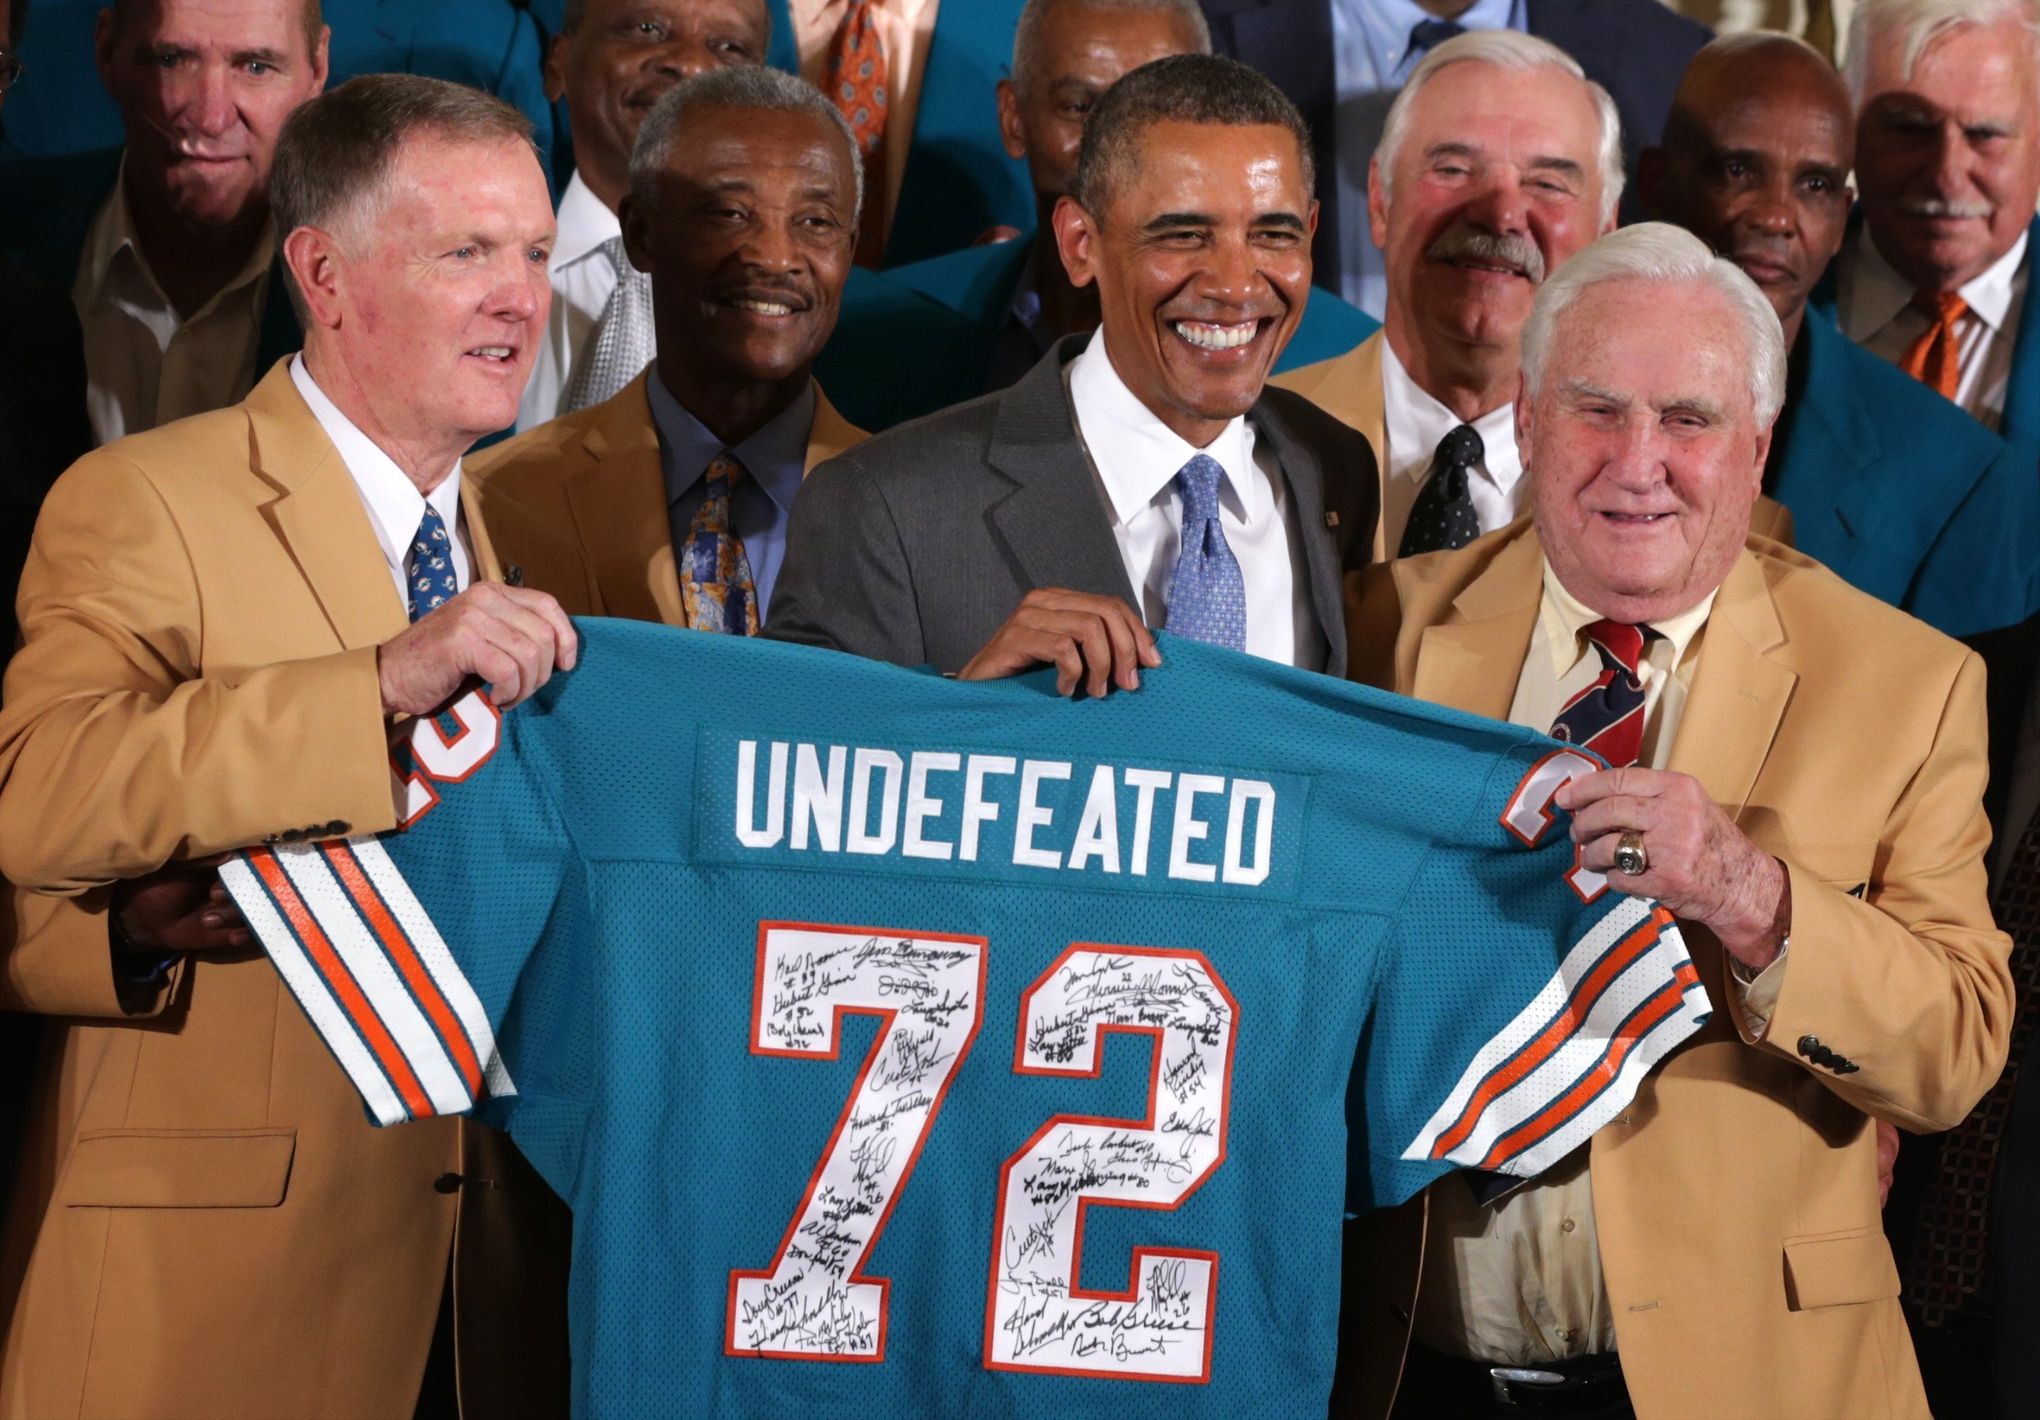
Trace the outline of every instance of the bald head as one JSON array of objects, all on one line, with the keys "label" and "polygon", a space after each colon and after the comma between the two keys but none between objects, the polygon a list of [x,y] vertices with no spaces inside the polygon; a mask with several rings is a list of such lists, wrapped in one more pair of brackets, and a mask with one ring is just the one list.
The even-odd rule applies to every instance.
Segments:
[{"label": "bald head", "polygon": [[1648,215],[1684,226],[1743,269],[1771,301],[1789,339],[1796,339],[1808,295],[1841,246],[1850,200],[1846,179],[1853,162],[1853,118],[1846,85],[1830,63],[1809,46],[1786,35],[1758,32],[1717,39],[1697,53],[1677,90],[1660,146],[1645,151],[1640,165],[1639,194]]}]

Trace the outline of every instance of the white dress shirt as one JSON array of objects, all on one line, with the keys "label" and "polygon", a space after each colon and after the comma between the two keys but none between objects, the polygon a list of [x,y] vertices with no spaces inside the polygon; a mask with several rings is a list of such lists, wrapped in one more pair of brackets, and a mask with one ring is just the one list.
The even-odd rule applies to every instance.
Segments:
[{"label": "white dress shirt", "polygon": [[[2001,427],[2011,377],[2013,351],[2030,277],[2025,262],[2029,236],[2024,230],[2003,257],[1958,291],[1968,309],[1957,322],[1959,375],[1955,402],[1994,432]],[[1838,311],[1844,333],[1867,350],[1898,366],[1932,320],[1913,303],[1915,291],[1886,259],[1864,225],[1858,229],[1845,253],[1839,278]]]},{"label": "white dress shirt", "polygon": [[[1615,1323],[1601,1268],[1586,1145],[1544,1175],[1493,1204],[1483,1207],[1461,1177],[1446,1177],[1431,1192],[1430,1227],[1415,1318],[1415,1336],[1434,1349],[1495,1364],[1529,1365],[1616,1350]],[[1566,703],[1601,674],[1600,656],[1583,632],[1601,617],[1568,593],[1546,563],[1540,611],[1509,713],[1511,723],[1547,732]],[[1701,633],[1715,599],[1712,594],[1687,612],[1649,624],[1659,634],[1648,641],[1638,668],[1645,695],[1645,727],[1639,763],[1660,770],[1667,763],[1701,649]]]},{"label": "white dress shirt", "polygon": [[293,357],[289,369],[293,383],[335,447],[354,482],[385,558],[399,604],[408,612],[410,604],[406,560],[429,502],[449,531],[457,589],[464,591],[472,579],[472,559],[468,534],[461,517],[462,468],[458,461],[428,499],[394,461],[345,415],[316,384],[301,354]]},{"label": "white dress shirt", "polygon": [[[1385,339],[1382,348],[1386,475],[1383,520],[1384,546],[1391,558],[1400,545],[1413,504],[1429,478],[1440,441],[1464,421],[1415,382]],[[1485,535],[1516,520],[1527,490],[1515,440],[1513,404],[1507,404],[1479,417],[1471,425],[1482,441],[1484,453],[1467,482],[1480,531]]]},{"label": "white dress shirt", "polygon": [[589,353],[602,313],[617,283],[615,267],[601,249],[604,242],[621,234],[620,221],[590,190],[577,171],[563,192],[557,212],[557,233],[549,268],[553,299],[515,425],[519,433],[564,414],[575,360]]},{"label": "white dress shirt", "polygon": [[1149,626],[1166,626],[1167,595],[1181,548],[1181,499],[1173,479],[1199,452],[1213,457],[1225,472],[1219,486],[1220,527],[1242,573],[1246,605],[1246,651],[1266,659],[1316,671],[1324,668],[1328,647],[1313,604],[1300,523],[1278,461],[1270,450],[1258,446],[1254,430],[1244,417],[1232,419],[1209,445],[1199,450],[1171,430],[1127,388],[1105,351],[1102,334],[1069,364],[1065,376],[1080,436],[1103,494],[1113,533],[1142,616]]},{"label": "white dress shirt", "polygon": [[71,296],[81,324],[88,379],[88,412],[96,445],[239,402],[252,388],[275,243],[273,228],[267,226],[240,270],[196,312],[184,319],[161,289],[142,252],[125,195],[124,162],[112,190],[88,230]]}]

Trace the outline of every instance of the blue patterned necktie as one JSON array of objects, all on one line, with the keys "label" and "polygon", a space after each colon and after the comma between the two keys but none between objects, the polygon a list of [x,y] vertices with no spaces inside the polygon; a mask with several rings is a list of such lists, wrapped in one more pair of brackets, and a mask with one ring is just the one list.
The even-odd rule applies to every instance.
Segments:
[{"label": "blue patterned necktie", "polygon": [[1184,465],[1174,479],[1181,503],[1181,549],[1168,591],[1166,627],[1173,634],[1237,650],[1245,650],[1246,610],[1242,572],[1221,528],[1218,489],[1224,470],[1216,460],[1201,452]]},{"label": "blue patterned necktie", "polygon": [[407,579],[410,620],[414,623],[458,594],[458,585],[448,531],[438,511],[428,502],[407,558]]},{"label": "blue patterned necktie", "polygon": [[704,500],[692,519],[681,559],[680,576],[685,621],[688,628],[726,634],[756,635],[760,627],[755,583],[744,545],[730,525],[732,485],[746,472],[736,457],[725,452],[712,460],[704,477]]}]

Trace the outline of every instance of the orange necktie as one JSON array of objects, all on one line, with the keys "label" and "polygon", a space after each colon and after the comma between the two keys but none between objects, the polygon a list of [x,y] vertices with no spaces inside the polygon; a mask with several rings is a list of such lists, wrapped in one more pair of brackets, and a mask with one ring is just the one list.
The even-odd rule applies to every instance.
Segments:
[{"label": "orange necktie", "polygon": [[824,75],[826,90],[846,118],[859,147],[864,167],[864,204],[855,258],[857,264],[875,268],[882,254],[886,184],[884,148],[889,99],[886,57],[875,19],[876,0],[849,0],[847,11],[830,44]]},{"label": "orange necktie", "polygon": [[1938,392],[1945,398],[1954,401],[1960,381],[1959,338],[1957,324],[1968,308],[1959,293],[1948,292],[1930,296],[1922,292],[1914,306],[1927,311],[1933,321],[1917,338],[1899,366],[1905,373]]}]

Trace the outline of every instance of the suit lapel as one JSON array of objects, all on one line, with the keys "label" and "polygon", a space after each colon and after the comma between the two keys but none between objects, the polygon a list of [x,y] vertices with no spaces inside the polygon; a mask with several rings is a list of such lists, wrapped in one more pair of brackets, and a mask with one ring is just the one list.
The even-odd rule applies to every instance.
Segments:
[{"label": "suit lapel", "polygon": [[2040,292],[2035,291],[2031,273],[2040,265],[2040,217],[2028,228],[2028,245],[2024,260],[2027,270],[2027,290],[2014,339],[2011,377],[2001,431],[2006,441],[2030,449],[2040,445]]},{"label": "suit lapel", "polygon": [[1428,627],[1422,634],[1410,692],[1415,698],[1505,720],[1515,696],[1516,676],[1496,675],[1496,667],[1521,667],[1529,648],[1542,595],[1541,544],[1527,528],[1454,598],[1451,617]]},{"label": "suit lapel", "polygon": [[593,571],[605,615],[685,626],[656,429],[651,419],[641,373],[622,393],[604,404],[582,439],[579,459],[567,477],[566,489],[584,559]]},{"label": "suit lapel", "polygon": [[1680,721],[1667,768],[1696,778],[1731,817],[1740,815],[1765,760],[1797,680],[1797,674],[1773,654],[1786,640],[1759,560],[1744,551],[1725,580],[1705,627],[1700,660]]},{"label": "suit lapel", "polygon": [[280,495],[262,510],[302,572],[341,644],[353,648],[379,644],[405,629],[408,617],[391,584],[387,561],[353,481],[337,451],[292,383],[287,365],[278,364],[258,385],[246,401],[256,473],[276,487]]},{"label": "suit lapel", "polygon": [[1063,381],[1063,370],[1090,337],[1068,336],[1000,401],[987,458],[992,467],[1013,484],[1013,491],[989,508],[991,523],[1033,589],[1057,587],[1119,596],[1138,606],[1110,527],[1110,511],[1105,505],[1079,438]]},{"label": "suit lapel", "polygon": [[1807,362],[1805,382],[1792,416],[1786,446],[1778,453],[1774,498],[1793,509],[1794,527],[1840,570],[1847,566],[1847,558],[1836,558],[1821,523],[1832,520],[1851,541],[1861,536],[1871,509],[1866,505],[1874,493],[1873,481],[1861,475],[1884,456],[1883,445],[1876,432],[1875,421],[1848,375],[1845,339],[1821,312],[1809,309],[1803,328]]},{"label": "suit lapel", "polygon": [[1336,533],[1328,526],[1325,475],[1315,454],[1295,440],[1277,405],[1263,397],[1248,416],[1274,449],[1282,476],[1287,483],[1291,509],[1301,530],[1314,609],[1328,644],[1328,674],[1344,675],[1347,662],[1347,640],[1344,627],[1343,576]]}]

